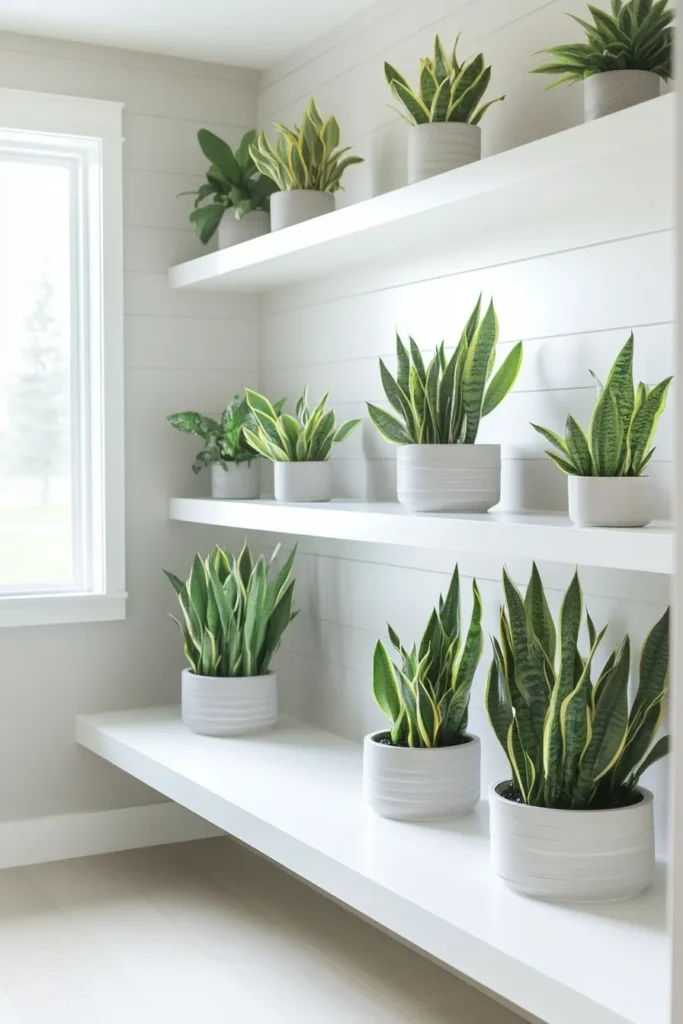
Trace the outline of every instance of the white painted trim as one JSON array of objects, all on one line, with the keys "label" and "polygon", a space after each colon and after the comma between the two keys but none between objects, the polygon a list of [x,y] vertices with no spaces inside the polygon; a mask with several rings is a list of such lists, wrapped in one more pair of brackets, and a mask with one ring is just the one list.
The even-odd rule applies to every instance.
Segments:
[{"label": "white painted trim", "polygon": [[224,834],[221,830],[174,803],[163,802],[156,804],[109,810],[4,822],[0,822],[0,869],[22,866],[133,849],[215,837]]},{"label": "white painted trim", "polygon": [[58,595],[25,595],[0,598],[0,627],[15,627],[66,624],[123,620],[126,616],[126,593],[118,594],[85,594],[81,595],[70,593]]}]

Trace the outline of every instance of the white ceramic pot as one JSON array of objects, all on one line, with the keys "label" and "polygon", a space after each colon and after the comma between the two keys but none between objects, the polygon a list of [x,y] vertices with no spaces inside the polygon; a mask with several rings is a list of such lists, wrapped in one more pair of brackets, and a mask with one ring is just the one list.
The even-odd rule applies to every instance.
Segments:
[{"label": "white ceramic pot", "polygon": [[194,732],[202,735],[220,737],[236,736],[272,728],[277,722],[277,686],[275,673],[270,673],[261,676],[228,678],[199,676],[186,669],[182,672],[182,722]]},{"label": "white ceramic pot", "polygon": [[659,96],[661,89],[661,79],[655,72],[639,70],[620,70],[595,74],[584,79],[584,121],[591,121]]},{"label": "white ceramic pot", "polygon": [[501,500],[501,445],[480,444],[454,444],[450,445],[404,445],[397,448],[397,499],[411,512],[486,512]]},{"label": "white ceramic pot", "polygon": [[241,220],[237,220],[230,210],[223,215],[218,228],[218,249],[227,248],[266,234],[270,232],[270,216],[268,212],[262,211],[253,211],[245,215]]},{"label": "white ceramic pot", "polygon": [[649,790],[639,789],[640,801],[628,807],[609,810],[558,810],[528,806],[505,799],[498,791],[510,783],[490,787],[489,795],[492,868],[513,890],[524,895],[545,899],[579,903],[610,902],[636,896],[652,883],[655,865],[653,798]]},{"label": "white ceramic pot", "polygon": [[651,522],[653,517],[653,484],[649,477],[585,477],[570,475],[568,481],[569,516],[574,524],[581,527],[642,527]]},{"label": "white ceramic pot", "polygon": [[413,126],[410,130],[408,140],[408,179],[411,184],[457,168],[481,159],[481,130],[479,126],[462,123],[435,122]]},{"label": "white ceramic pot", "polygon": [[255,457],[252,461],[235,464],[230,464],[227,470],[220,464],[216,463],[211,465],[211,494],[213,498],[238,500],[247,499],[258,499],[260,495],[260,467],[259,462]]},{"label": "white ceramic pot", "polygon": [[332,493],[331,488],[331,465],[329,461],[305,462],[274,462],[274,493],[277,501],[294,503],[299,502],[323,502],[331,500]]},{"label": "white ceramic pot", "polygon": [[295,190],[276,191],[271,197],[271,224],[273,232],[334,211],[335,207],[335,199],[332,193],[310,190]]},{"label": "white ceramic pot", "polygon": [[467,742],[451,747],[425,748],[396,747],[378,741],[389,734],[384,730],[365,736],[363,755],[363,791],[366,802],[382,817],[408,821],[432,820],[465,815],[473,810],[480,798],[480,764],[481,750],[479,737],[469,736]]}]

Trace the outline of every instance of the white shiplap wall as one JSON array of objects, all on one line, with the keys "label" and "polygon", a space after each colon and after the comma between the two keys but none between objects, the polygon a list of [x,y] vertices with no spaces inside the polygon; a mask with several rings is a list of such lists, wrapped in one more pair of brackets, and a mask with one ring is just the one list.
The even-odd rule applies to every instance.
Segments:
[{"label": "white shiplap wall", "polygon": [[[507,257],[474,272],[454,271],[447,256],[428,281],[416,260],[413,281],[404,272],[398,285],[378,270],[271,293],[262,302],[260,343],[261,384],[272,397],[297,395],[307,382],[314,398],[329,387],[339,415],[362,415],[365,401],[382,399],[377,360],[382,355],[393,367],[394,331],[413,335],[426,351],[443,338],[453,345],[479,292],[494,297],[500,318],[502,351],[521,337],[525,343],[524,365],[513,393],[481,427],[480,441],[503,442],[504,508],[566,508],[566,481],[548,460],[529,420],[559,429],[569,412],[586,423],[593,403],[588,367],[603,376],[632,328],[637,336],[636,372],[651,384],[674,370],[673,238],[666,232],[513,262]],[[314,94],[324,115],[337,114],[344,143],[354,145],[367,163],[348,172],[343,204],[405,184],[406,126],[392,110],[381,67],[384,58],[414,78],[420,56],[429,53],[437,30],[448,47],[462,29],[461,57],[481,49],[494,68],[491,96],[505,92],[506,102],[495,106],[482,123],[485,156],[581,122],[581,88],[545,91],[546,81],[528,74],[536,50],[581,34],[565,12],[582,10],[584,0],[412,0],[402,3],[381,2],[289,63],[266,74],[259,93],[259,124],[296,122],[310,95]],[[426,553],[363,545],[303,542],[298,561],[299,603],[303,611],[287,638],[279,664],[285,706],[294,713],[356,739],[383,722],[370,694],[373,645],[389,620],[409,641],[418,636],[458,557],[458,552]],[[665,577],[585,570],[582,574],[588,606],[597,622],[612,622],[607,641],[615,643],[628,630],[636,647],[670,599]],[[337,494],[368,499],[395,496],[394,453],[367,424],[334,455]],[[501,561],[490,558],[459,557],[466,588],[476,574],[485,601],[487,632],[495,631],[500,592]],[[653,470],[661,516],[669,514],[673,455],[673,410],[663,416]],[[488,645],[473,697],[472,728],[484,737],[484,781],[502,778],[506,767],[482,713],[483,682],[489,654]],[[556,612],[572,570],[544,564],[541,569]],[[666,803],[666,771],[662,766],[648,780],[657,790],[661,833]],[[508,566],[519,584],[526,581],[530,567],[509,554]]]},{"label": "white shiplap wall", "polygon": [[208,493],[208,479],[193,479],[190,468],[196,443],[175,433],[165,422],[167,413],[188,407],[218,413],[233,392],[257,383],[257,311],[254,299],[170,292],[165,279],[169,265],[199,254],[200,248],[187,225],[191,199],[176,200],[176,193],[199,185],[206,164],[196,143],[196,128],[207,125],[234,143],[256,121],[256,72],[105,48],[0,33],[0,85],[124,102],[124,156],[127,548],[128,616],[126,622],[0,631],[0,776],[0,822],[151,802],[156,797],[118,771],[79,750],[72,739],[76,713],[177,701],[182,657],[181,644],[164,612],[174,603],[161,566],[184,572],[193,551],[216,542],[213,532],[187,529],[167,521],[167,496],[178,493]]}]

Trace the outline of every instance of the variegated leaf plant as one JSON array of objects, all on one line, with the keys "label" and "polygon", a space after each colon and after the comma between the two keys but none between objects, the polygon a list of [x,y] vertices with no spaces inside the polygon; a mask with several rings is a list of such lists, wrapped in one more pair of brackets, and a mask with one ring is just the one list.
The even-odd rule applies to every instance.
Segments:
[{"label": "variegated leaf plant", "polygon": [[490,723],[508,758],[513,778],[505,795],[535,806],[565,809],[610,808],[630,804],[643,771],[668,753],[669,737],[655,740],[661,724],[668,685],[669,647],[669,613],[668,609],[648,634],[641,651],[639,682],[635,697],[629,709],[630,640],[627,635],[593,680],[593,660],[606,629],[597,632],[589,613],[585,613],[590,648],[585,658],[579,650],[579,633],[584,615],[582,589],[577,572],[564,595],[557,632],[535,564],[524,598],[505,571],[503,575],[505,606],[500,613],[500,638],[493,638],[494,657],[488,675],[485,702]]},{"label": "variegated leaf plant", "polygon": [[590,371],[596,385],[598,396],[587,434],[570,414],[567,418],[564,439],[550,429],[534,424],[534,429],[558,450],[559,454],[551,451],[545,452],[562,471],[569,475],[607,477],[636,477],[642,475],[656,450],[651,447],[659,419],[664,410],[672,377],[668,377],[650,389],[642,381],[635,388],[633,378],[634,337],[632,333],[618,355],[604,384]]},{"label": "variegated leaf plant", "polygon": [[469,628],[464,639],[461,625],[459,572],[456,565],[446,598],[440,597],[437,609],[433,610],[419,646],[406,650],[392,627],[388,627],[390,640],[400,658],[400,667],[395,666],[382,643],[378,641],[375,649],[373,669],[373,686],[376,702],[392,723],[389,738],[393,745],[413,747],[445,747],[465,742],[472,682],[482,654],[483,636],[481,623],[482,605],[477,583],[473,580],[473,609]]},{"label": "variegated leaf plant", "polygon": [[340,443],[359,425],[361,419],[352,419],[336,427],[334,410],[325,411],[329,392],[325,394],[312,411],[308,409],[307,388],[296,404],[296,415],[292,416],[275,408],[264,396],[246,388],[246,398],[255,420],[254,430],[245,429],[245,438],[253,449],[271,462],[326,461],[330,456],[333,444]]}]

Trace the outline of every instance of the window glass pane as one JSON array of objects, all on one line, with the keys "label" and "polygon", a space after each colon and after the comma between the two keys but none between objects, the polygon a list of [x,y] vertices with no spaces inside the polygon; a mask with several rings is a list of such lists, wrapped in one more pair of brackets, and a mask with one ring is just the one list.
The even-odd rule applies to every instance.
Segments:
[{"label": "window glass pane", "polygon": [[74,582],[72,474],[71,408],[72,174],[67,163],[0,152],[0,430],[0,589],[37,589],[36,584],[54,588]]}]

